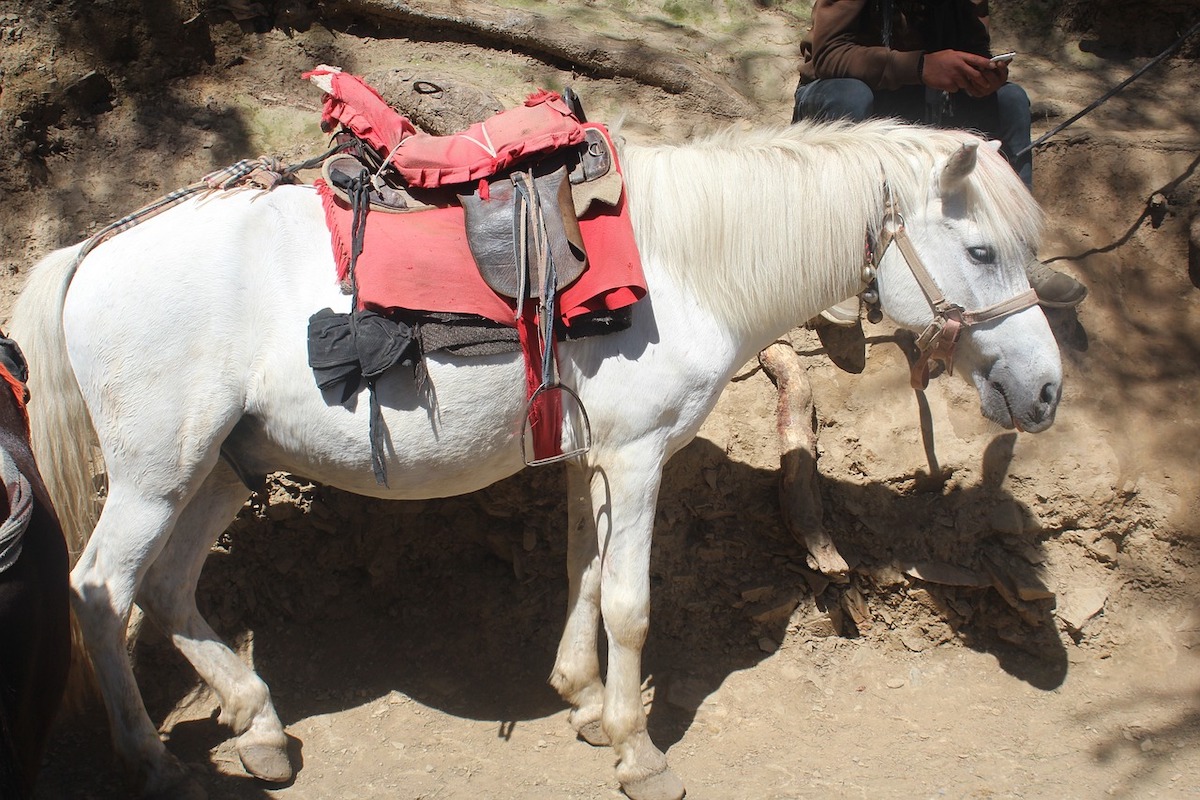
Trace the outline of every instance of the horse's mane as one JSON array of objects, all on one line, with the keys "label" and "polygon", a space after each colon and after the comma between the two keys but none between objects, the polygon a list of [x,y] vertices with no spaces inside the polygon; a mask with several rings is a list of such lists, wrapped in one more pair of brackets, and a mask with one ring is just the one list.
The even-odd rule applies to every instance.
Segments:
[{"label": "horse's mane", "polygon": [[[644,256],[655,260],[734,325],[749,308],[778,307],[780,291],[790,293],[798,308],[816,308],[857,281],[867,235],[877,242],[884,215],[886,185],[900,210],[921,208],[935,188],[937,166],[967,141],[981,141],[970,134],[883,120],[852,125],[803,123],[746,130],[731,128],[682,145],[628,146],[622,152],[630,194],[630,207]],[[989,147],[979,146],[978,164],[968,180],[967,213],[995,245],[1005,263],[1024,262],[1041,233],[1041,211],[1002,156]],[[750,295],[756,290],[775,297],[727,297],[731,284]],[[778,280],[780,266],[786,266],[795,280]],[[734,272],[725,280],[710,280],[713,271]],[[716,285],[724,296],[711,296]]]}]

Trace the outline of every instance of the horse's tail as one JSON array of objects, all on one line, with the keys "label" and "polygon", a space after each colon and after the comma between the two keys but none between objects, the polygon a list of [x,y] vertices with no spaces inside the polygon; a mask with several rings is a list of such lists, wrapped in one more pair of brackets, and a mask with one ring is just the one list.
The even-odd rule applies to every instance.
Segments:
[{"label": "horse's tail", "polygon": [[[56,251],[34,265],[15,304],[8,334],[20,345],[29,369],[29,414],[32,444],[38,467],[61,524],[72,564],[78,559],[99,518],[94,469],[100,465],[95,433],[67,353],[63,322],[65,296],[81,247],[77,246]],[[77,621],[72,613],[73,658],[66,696],[67,706],[78,706],[95,681]]]},{"label": "horse's tail", "polygon": [[72,564],[77,560],[99,517],[94,478],[97,455],[96,436],[67,352],[63,323],[63,313],[66,291],[72,276],[79,246],[56,251],[34,265],[14,307],[9,335],[16,340],[25,355],[29,370],[29,412],[33,450],[40,470],[63,528]]}]

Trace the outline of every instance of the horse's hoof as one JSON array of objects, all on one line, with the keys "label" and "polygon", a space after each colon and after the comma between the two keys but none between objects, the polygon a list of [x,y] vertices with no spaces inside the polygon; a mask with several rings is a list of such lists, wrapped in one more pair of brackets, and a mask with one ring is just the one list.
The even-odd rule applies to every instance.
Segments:
[{"label": "horse's hoof", "polygon": [[606,747],[611,745],[611,739],[604,731],[600,720],[594,720],[583,724],[576,728],[577,736],[584,741],[591,745],[599,747]]},{"label": "horse's hoof", "polygon": [[631,800],[682,800],[686,792],[683,782],[673,772],[668,769],[640,780],[622,784],[621,788]]},{"label": "horse's hoof", "polygon": [[261,744],[238,746],[238,753],[245,770],[255,777],[270,783],[285,783],[291,780],[293,776],[293,770],[285,748]]}]

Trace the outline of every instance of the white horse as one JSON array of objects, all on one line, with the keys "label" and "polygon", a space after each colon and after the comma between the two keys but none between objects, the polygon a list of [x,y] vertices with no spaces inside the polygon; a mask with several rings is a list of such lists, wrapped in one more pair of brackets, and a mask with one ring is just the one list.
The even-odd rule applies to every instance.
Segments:
[{"label": "white horse", "polygon": [[[425,358],[436,404],[414,387],[410,370],[394,369],[377,383],[387,434],[387,489],[373,479],[366,395],[342,403],[318,391],[306,359],[307,318],[322,307],[347,312],[351,300],[339,291],[319,198],[311,187],[282,187],[270,192],[240,191],[187,202],[99,245],[71,272],[79,246],[55,252],[35,267],[18,302],[12,331],[38,369],[31,382],[37,448],[63,518],[84,547],[71,576],[75,608],[108,710],[115,747],[136,773],[147,797],[203,796],[202,791],[164,746],[142,703],[124,646],[127,621],[134,601],[162,628],[216,693],[246,770],[270,782],[291,778],[285,735],[264,682],[217,637],[197,611],[193,595],[206,554],[250,495],[231,463],[254,475],[281,470],[364,495],[411,500],[471,492],[519,471],[526,387],[520,355],[456,357],[433,353]],[[620,333],[561,343],[559,371],[589,412],[594,439],[590,452],[568,463],[569,598],[565,628],[550,681],[572,707],[570,723],[586,741],[615,748],[619,783],[636,800],[679,799],[684,788],[648,735],[641,695],[641,652],[648,626],[651,537],[663,464],[693,437],[731,376],[777,336],[863,288],[864,250],[874,244],[881,306],[898,325],[921,332],[935,319],[929,300],[900,247],[881,248],[900,227],[946,297],[966,310],[1029,295],[1024,269],[1041,232],[1038,206],[995,150],[969,135],[874,121],[860,126],[799,126],[722,134],[679,146],[626,146],[621,154],[649,295],[634,307],[632,326]],[[1051,425],[1060,394],[1061,366],[1057,345],[1041,309],[1025,301],[963,328],[955,366],[978,387],[983,414],[1003,426],[1036,432]],[[107,470],[108,498],[90,536],[88,467],[96,442]],[[563,446],[576,446],[581,425],[569,409]],[[601,620],[608,644],[607,670],[602,681],[597,647]]]}]

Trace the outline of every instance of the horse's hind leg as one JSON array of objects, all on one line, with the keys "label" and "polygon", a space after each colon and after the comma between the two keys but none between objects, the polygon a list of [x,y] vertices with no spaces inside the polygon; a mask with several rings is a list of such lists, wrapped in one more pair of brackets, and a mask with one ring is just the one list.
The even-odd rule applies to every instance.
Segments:
[{"label": "horse's hind leg", "polygon": [[222,709],[220,719],[238,735],[238,753],[247,771],[265,781],[284,782],[291,778],[292,770],[287,753],[287,739],[265,684],[257,674],[224,643],[201,616],[195,603],[195,590],[205,559],[214,541],[236,516],[250,492],[224,462],[220,461],[181,514],[168,543],[149,568],[138,595],[138,602],[154,622],[167,634],[217,696]]},{"label": "horse's hind leg", "polygon": [[141,783],[144,796],[165,798],[202,798],[205,794],[180,762],[167,751],[145,709],[131,667],[125,645],[127,624],[135,595],[148,564],[157,556],[170,532],[177,509],[170,496],[147,496],[133,482],[113,477],[104,511],[71,577],[74,607],[109,715],[112,736],[116,750]]},{"label": "horse's hind leg", "polygon": [[610,743],[601,723],[604,698],[604,687],[599,673],[598,640],[600,609],[600,563],[588,470],[572,461],[567,464],[568,512],[568,574],[569,580],[568,613],[550,682],[563,698],[573,706],[569,721],[581,738],[594,745],[606,745]]}]

